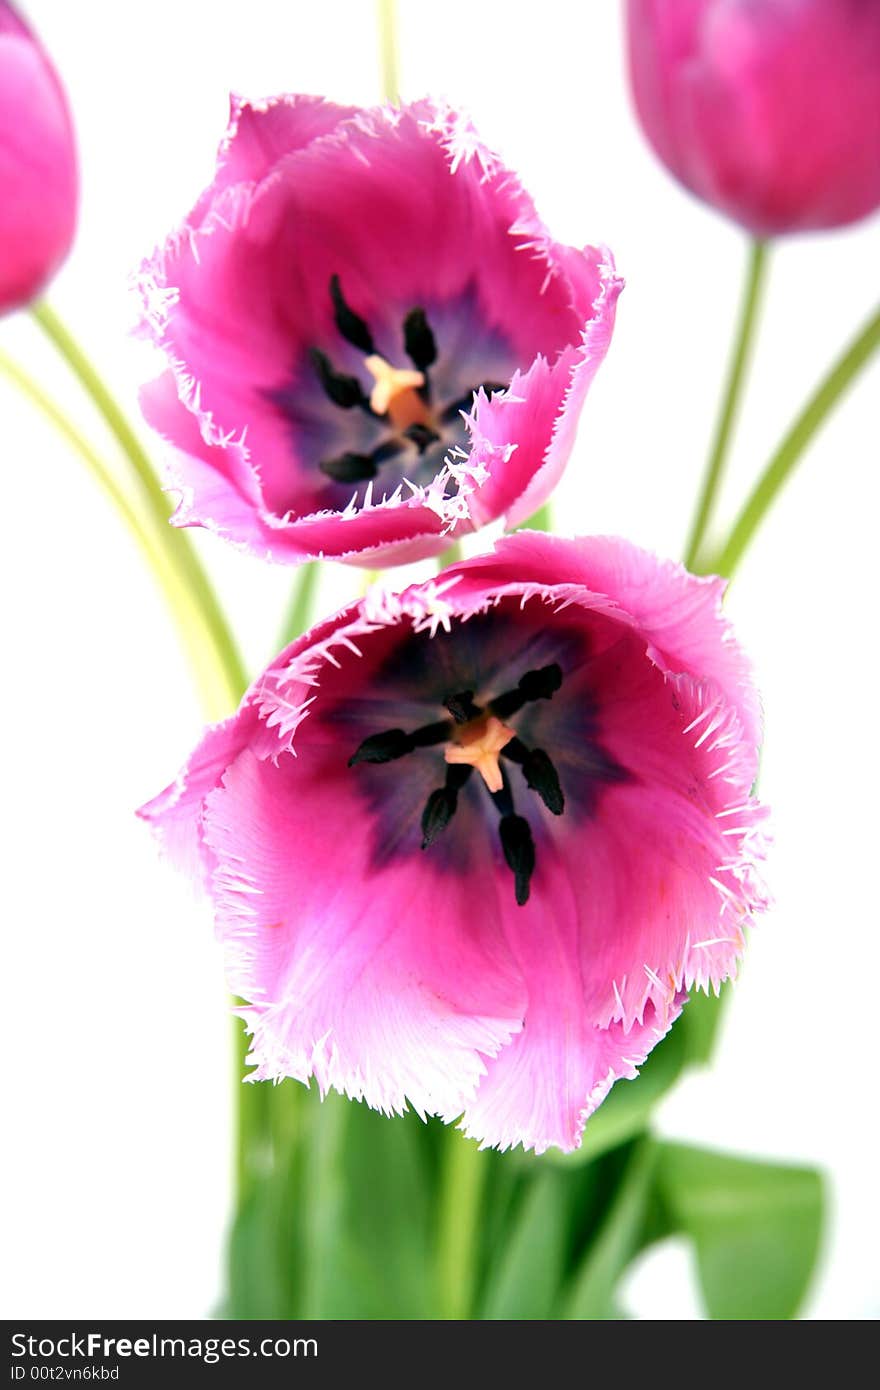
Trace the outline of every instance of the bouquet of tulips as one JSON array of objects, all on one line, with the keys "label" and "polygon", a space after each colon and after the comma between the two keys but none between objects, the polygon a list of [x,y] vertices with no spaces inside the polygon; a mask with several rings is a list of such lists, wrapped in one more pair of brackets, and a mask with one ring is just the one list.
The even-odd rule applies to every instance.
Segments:
[{"label": "bouquet of tulips", "polygon": [[[703,1307],[710,1318],[793,1318],[809,1285],[823,1225],[823,1182],[816,1170],[713,1152],[655,1136],[651,1112],[686,1069],[709,1060],[723,1004],[753,923],[769,906],[764,867],[769,825],[757,788],[763,723],[756,679],[723,608],[725,587],[813,436],[880,345],[876,311],[815,388],[725,535],[717,536],[716,505],[747,370],[772,240],[854,222],[880,207],[880,6],[855,0],[629,0],[624,9],[633,95],[646,138],[677,180],[749,234],[747,275],[716,432],[683,563],[553,516],[553,491],[569,462],[589,388],[611,349],[622,281],[609,248],[556,241],[518,178],[452,104],[398,98],[392,4],[380,3],[386,101],[369,109],[306,94],[233,101],[211,182],[135,275],[139,329],[164,365],[139,391],[146,433],[135,430],[42,293],[71,248],[77,212],[77,156],[65,91],[44,48],[17,10],[0,0],[0,311],[29,311],[74,370],[121,446],[128,471],[121,479],[72,436],[169,599],[210,723],[184,766],[138,810],[164,853],[212,903],[236,1036],[236,1190],[220,1316],[265,1319],[604,1319],[625,1316],[619,1285],[639,1253],[672,1233],[694,1246]],[[249,672],[191,535],[195,527],[292,573],[284,642],[264,670]],[[321,566],[347,567],[349,600],[335,613],[319,607]],[[5,352],[0,369],[64,427],[51,399]]]}]

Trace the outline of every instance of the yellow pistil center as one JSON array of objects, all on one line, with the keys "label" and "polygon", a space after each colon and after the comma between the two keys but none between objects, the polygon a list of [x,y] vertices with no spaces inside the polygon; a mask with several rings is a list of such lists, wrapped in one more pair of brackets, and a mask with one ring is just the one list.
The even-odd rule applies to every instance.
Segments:
[{"label": "yellow pistil center", "polygon": [[430,417],[429,409],[417,390],[425,384],[424,373],[415,370],[395,368],[377,353],[365,358],[365,365],[376,382],[370,396],[370,407],[378,415],[387,415],[394,427],[401,431],[415,424],[427,424]]},{"label": "yellow pistil center", "polygon": [[502,790],[503,781],[499,760],[500,751],[515,737],[515,731],[502,723],[498,718],[492,715],[485,715],[457,727],[454,732],[454,743],[446,747],[444,754],[446,762],[452,764],[469,764],[475,767],[483,778],[490,793]]}]

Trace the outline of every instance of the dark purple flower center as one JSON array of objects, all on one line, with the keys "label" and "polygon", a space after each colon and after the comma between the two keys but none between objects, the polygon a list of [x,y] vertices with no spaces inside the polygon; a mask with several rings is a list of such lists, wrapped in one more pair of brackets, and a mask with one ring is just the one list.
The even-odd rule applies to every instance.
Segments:
[{"label": "dark purple flower center", "polygon": [[565,800],[556,767],[545,749],[528,747],[507,723],[528,703],[551,699],[563,683],[562,667],[555,662],[526,672],[515,687],[489,700],[483,708],[475,703],[473,690],[463,690],[447,696],[442,702],[452,718],[437,720],[409,732],[396,727],[365,737],[349,760],[349,766],[392,763],[421,749],[445,744],[446,775],[444,783],[430,792],[421,815],[422,849],[428,849],[449,825],[457,809],[459,793],[476,770],[480,773],[499,816],[498,831],[505,861],[513,874],[516,902],[523,906],[528,900],[536,859],[535,843],[529,821],[516,811],[509,772],[500,759],[519,766],[529,789],[537,794],[550,812],[558,816],[564,812]]},{"label": "dark purple flower center", "polygon": [[[338,274],[329,280],[335,325],[343,340],[363,354],[364,370],[374,381],[368,389],[360,377],[337,370],[328,354],[314,346],[309,353],[319,384],[329,401],[341,411],[360,410],[371,418],[370,447],[360,451],[351,449],[319,459],[319,469],[334,482],[353,486],[376,478],[382,465],[414,450],[435,472],[443,454],[461,440],[460,414],[471,407],[474,394],[481,387],[488,392],[504,390],[504,382],[480,380],[447,400],[435,400],[430,373],[438,358],[438,343],[424,308],[411,308],[402,322],[403,350],[411,365],[398,368],[378,353],[369,324],[350,307],[343,294]],[[374,442],[376,426],[382,431],[378,442]]]}]

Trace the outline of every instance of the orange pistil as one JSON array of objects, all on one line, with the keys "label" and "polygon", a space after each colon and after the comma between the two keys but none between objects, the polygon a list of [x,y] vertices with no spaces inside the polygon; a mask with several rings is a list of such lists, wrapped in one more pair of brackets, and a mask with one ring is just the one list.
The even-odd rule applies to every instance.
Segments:
[{"label": "orange pistil", "polygon": [[377,353],[365,358],[365,365],[376,383],[370,396],[370,406],[374,413],[380,416],[387,415],[395,429],[402,431],[414,424],[428,424],[430,419],[429,407],[418,393],[418,388],[423,387],[425,382],[424,374],[416,370],[395,368]]},{"label": "orange pistil", "polygon": [[490,793],[502,790],[503,779],[499,761],[499,754],[515,735],[515,731],[504,724],[494,715],[482,716],[456,728],[454,732],[454,743],[446,747],[444,754],[446,762],[452,764],[471,764],[483,778]]}]

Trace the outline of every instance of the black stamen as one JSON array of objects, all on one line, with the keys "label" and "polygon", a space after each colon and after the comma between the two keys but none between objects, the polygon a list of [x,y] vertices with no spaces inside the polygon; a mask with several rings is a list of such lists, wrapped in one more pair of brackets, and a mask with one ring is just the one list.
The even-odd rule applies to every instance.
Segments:
[{"label": "black stamen", "polygon": [[351,344],[366,354],[373,354],[375,349],[370,329],[364,320],[349,307],[342,293],[339,276],[335,274],[330,277],[330,292],[333,303],[335,323],[342,336]]},{"label": "black stamen", "polygon": [[357,406],[365,406],[369,409],[369,403],[357,378],[337,372],[333,367],[327,355],[316,348],[312,348],[309,353],[324,392],[334,404],[344,409],[348,409]]},{"label": "black stamen", "polygon": [[334,458],[323,460],[319,463],[319,469],[335,482],[346,484],[356,483],[374,478],[378,472],[377,463],[373,456],[347,452]]},{"label": "black stamen", "polygon": [[470,412],[473,406],[474,394],[481,389],[489,395],[495,392],[503,391],[508,388],[504,383],[492,382],[479,383],[471,390],[446,406],[439,417],[443,423],[448,423],[458,417],[462,411]]},{"label": "black stamen", "polygon": [[380,764],[395,760],[411,752],[415,746],[413,736],[400,729],[393,729],[366,737],[348,761],[348,766],[352,767],[363,762],[374,764]]},{"label": "black stamen", "polygon": [[422,727],[414,731],[410,736],[414,747],[423,747],[432,746],[448,740],[452,732],[452,724],[447,720],[442,720]]},{"label": "black stamen", "polygon": [[539,699],[550,699],[561,687],[563,675],[562,670],[558,663],[553,663],[547,666],[527,673],[520,679],[516,690],[506,692],[492,701],[490,705],[491,712],[499,718],[504,719],[517,712],[525,703]]},{"label": "black stamen", "polygon": [[522,767],[526,782],[529,788],[537,793],[548,809],[555,815],[562,815],[564,808],[564,797],[558,775],[554,765],[545,751],[541,748],[530,750],[518,738],[514,738],[501,750],[502,754]]},{"label": "black stamen", "polygon": [[535,848],[529,823],[524,818],[515,814],[507,814],[500,820],[499,829],[502,848],[506,862],[514,874],[516,902],[521,906],[527,902],[530,894],[530,882],[535,866]]},{"label": "black stamen", "polygon": [[425,312],[422,308],[414,308],[407,315],[404,321],[404,344],[406,352],[418,370],[424,371],[435,362],[437,355],[436,341],[427,320]]},{"label": "black stamen", "polygon": [[558,663],[553,663],[547,666],[525,673],[518,683],[520,690],[527,701],[531,701],[539,699],[549,699],[560,689],[562,682],[562,670]]},{"label": "black stamen", "polygon": [[424,452],[431,444],[439,440],[440,435],[428,426],[420,423],[415,423],[406,428],[403,432],[406,438],[416,445],[420,454]]},{"label": "black stamen", "polygon": [[448,765],[445,786],[432,791],[425,806],[421,819],[422,841],[422,849],[428,848],[449,823],[457,808],[458,792],[464,785],[473,771],[473,767],[466,765]]},{"label": "black stamen", "polygon": [[449,710],[457,724],[463,724],[479,716],[481,712],[478,706],[473,703],[473,691],[465,691],[449,696],[443,700],[444,706]]},{"label": "black stamen", "polygon": [[502,767],[501,771],[503,782],[502,788],[498,791],[489,793],[501,817],[513,816],[515,812],[511,787],[506,772]]}]

